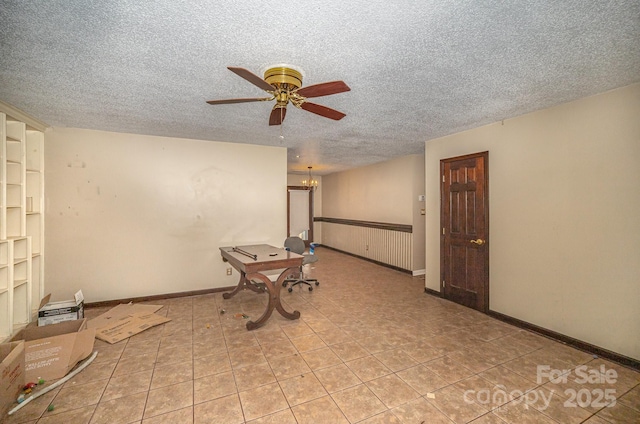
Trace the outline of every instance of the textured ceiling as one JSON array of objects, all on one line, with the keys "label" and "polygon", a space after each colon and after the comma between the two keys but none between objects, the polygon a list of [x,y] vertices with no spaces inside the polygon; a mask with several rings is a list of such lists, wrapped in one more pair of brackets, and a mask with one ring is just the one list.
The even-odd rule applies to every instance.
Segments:
[{"label": "textured ceiling", "polygon": [[[0,1],[0,99],[51,125],[186,138],[288,147],[289,172],[303,171],[313,165],[315,174],[325,174],[424,151],[424,141],[640,81],[640,1],[564,0],[513,1],[491,0],[346,1],[342,0],[304,1],[213,0],[205,1],[156,0],[152,2],[68,0]],[[352,91],[312,100],[348,114],[337,122],[291,107],[282,128],[267,126],[271,105],[263,102],[210,106],[205,100],[241,97],[262,97],[265,93],[225,68],[229,66],[243,67],[261,76],[265,66],[287,62],[305,70],[304,85],[344,79]]]}]

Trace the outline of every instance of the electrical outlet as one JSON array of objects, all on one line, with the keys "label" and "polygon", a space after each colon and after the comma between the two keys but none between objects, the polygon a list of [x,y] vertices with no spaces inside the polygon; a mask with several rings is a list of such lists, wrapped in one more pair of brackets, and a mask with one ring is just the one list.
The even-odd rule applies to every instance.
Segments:
[{"label": "electrical outlet", "polygon": [[227,268],[226,271],[226,275],[232,275],[232,268]]}]

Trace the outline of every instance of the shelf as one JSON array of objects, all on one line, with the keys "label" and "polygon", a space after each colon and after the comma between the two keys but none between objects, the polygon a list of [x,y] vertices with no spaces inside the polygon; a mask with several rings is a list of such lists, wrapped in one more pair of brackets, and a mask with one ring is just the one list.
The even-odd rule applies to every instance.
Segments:
[{"label": "shelf", "polygon": [[13,331],[26,325],[31,321],[33,311],[40,299],[44,285],[43,276],[44,259],[43,255],[44,241],[44,132],[37,130],[10,116],[13,111],[2,108],[0,115],[0,340],[11,336]]},{"label": "shelf", "polygon": [[28,280],[26,279],[22,279],[20,280],[14,280],[14,282],[13,287],[15,291],[15,289],[27,284],[28,282]]},{"label": "shelf", "polygon": [[6,120],[6,136],[7,142],[23,142],[26,137],[26,125],[21,122],[10,120]]}]

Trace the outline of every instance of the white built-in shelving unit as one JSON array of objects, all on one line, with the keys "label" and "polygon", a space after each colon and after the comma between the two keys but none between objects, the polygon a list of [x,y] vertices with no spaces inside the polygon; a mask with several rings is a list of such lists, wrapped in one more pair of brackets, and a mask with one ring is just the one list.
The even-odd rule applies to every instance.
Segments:
[{"label": "white built-in shelving unit", "polygon": [[11,108],[6,113],[7,105],[0,102],[0,164],[0,342],[12,335],[15,330],[29,323],[43,295],[44,279],[44,126],[36,122],[35,126],[26,122],[22,113]]}]

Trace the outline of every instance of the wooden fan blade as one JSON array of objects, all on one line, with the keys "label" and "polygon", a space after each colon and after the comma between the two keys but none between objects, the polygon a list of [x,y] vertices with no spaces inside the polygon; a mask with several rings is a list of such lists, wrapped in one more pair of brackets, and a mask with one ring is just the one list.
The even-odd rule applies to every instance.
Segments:
[{"label": "wooden fan blade", "polygon": [[212,105],[225,104],[243,103],[248,102],[267,101],[272,99],[273,98],[266,97],[264,98],[244,98],[232,99],[216,100],[212,100],[205,102]]},{"label": "wooden fan blade", "polygon": [[276,125],[281,125],[285,118],[287,109],[283,107],[276,107],[278,106],[274,107],[270,115],[269,121],[269,125],[271,126]]},{"label": "wooden fan blade", "polygon": [[300,107],[305,110],[311,112],[330,119],[339,120],[346,116],[346,114],[330,108],[318,104],[307,102],[305,102],[300,105]]},{"label": "wooden fan blade", "polygon": [[342,81],[334,81],[330,82],[322,83],[301,88],[295,91],[298,94],[304,97],[308,98],[324,96],[343,92],[350,91],[350,88]]},{"label": "wooden fan blade", "polygon": [[237,67],[228,67],[228,69],[235,73],[239,76],[250,82],[263,90],[268,91],[274,91],[275,87],[268,83],[258,76],[246,69]]}]

